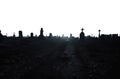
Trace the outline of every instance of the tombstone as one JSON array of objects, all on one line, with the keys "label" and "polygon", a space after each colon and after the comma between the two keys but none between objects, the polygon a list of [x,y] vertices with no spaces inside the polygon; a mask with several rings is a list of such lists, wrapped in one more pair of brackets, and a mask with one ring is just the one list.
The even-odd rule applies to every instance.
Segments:
[{"label": "tombstone", "polygon": [[98,30],[99,34],[98,35],[99,39],[100,37],[101,33],[100,35],[101,30]]},{"label": "tombstone", "polygon": [[112,35],[111,34],[107,35],[109,34],[101,34],[100,39],[103,40],[108,40],[112,38]]},{"label": "tombstone", "polygon": [[13,37],[16,37],[15,33],[13,33]]},{"label": "tombstone", "polygon": [[53,36],[52,33],[49,33],[49,37],[52,37]]},{"label": "tombstone", "polygon": [[112,34],[112,38],[118,38],[118,34]]},{"label": "tombstone", "polygon": [[1,32],[1,29],[0,32],[0,43],[2,41],[3,37],[3,36]]},{"label": "tombstone", "polygon": [[27,35],[27,39],[28,38],[31,36]]},{"label": "tombstone", "polygon": [[33,37],[33,33],[30,33],[30,37]]},{"label": "tombstone", "polygon": [[34,36],[37,37],[37,34]]},{"label": "tombstone", "polygon": [[85,35],[83,31],[84,29],[82,27],[80,35],[80,39],[84,39],[85,37]]},{"label": "tombstone", "polygon": [[0,38],[3,37],[2,32],[1,34],[1,29],[0,31]]},{"label": "tombstone", "polygon": [[43,33],[43,31],[44,33],[43,28],[41,28],[40,33],[40,37],[44,37]]},{"label": "tombstone", "polygon": [[71,33],[70,36],[71,39],[73,37]]},{"label": "tombstone", "polygon": [[22,31],[20,29],[19,33],[19,37],[23,37]]}]

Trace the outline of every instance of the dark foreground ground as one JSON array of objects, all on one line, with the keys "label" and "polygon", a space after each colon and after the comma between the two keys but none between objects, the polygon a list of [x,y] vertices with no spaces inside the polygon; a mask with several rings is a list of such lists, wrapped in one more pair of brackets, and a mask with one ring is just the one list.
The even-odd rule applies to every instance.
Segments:
[{"label": "dark foreground ground", "polygon": [[120,39],[103,40],[97,39],[85,39],[87,40],[71,39],[67,40],[60,38],[47,38],[43,39],[37,38],[6,38],[0,42],[0,79],[119,79],[119,75],[120,59],[119,61],[120,55]]}]

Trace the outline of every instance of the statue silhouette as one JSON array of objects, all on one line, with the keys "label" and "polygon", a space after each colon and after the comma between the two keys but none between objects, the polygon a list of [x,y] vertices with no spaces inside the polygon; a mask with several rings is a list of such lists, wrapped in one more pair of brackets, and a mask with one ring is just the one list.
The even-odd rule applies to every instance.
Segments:
[{"label": "statue silhouette", "polygon": [[85,37],[85,35],[83,31],[84,29],[82,27],[80,35],[80,39],[84,39]]},{"label": "statue silhouette", "polygon": [[41,28],[39,37],[42,38],[44,38],[43,31],[44,33],[43,28]]}]

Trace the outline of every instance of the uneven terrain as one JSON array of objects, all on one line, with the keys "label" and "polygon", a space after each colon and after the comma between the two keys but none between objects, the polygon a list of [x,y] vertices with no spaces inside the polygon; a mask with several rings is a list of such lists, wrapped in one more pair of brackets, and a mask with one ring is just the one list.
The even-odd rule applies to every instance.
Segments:
[{"label": "uneven terrain", "polygon": [[5,38],[4,40],[0,42],[0,79],[118,79],[119,74],[117,73],[119,70],[120,62],[119,64],[120,51],[119,46],[120,48],[120,39],[116,40],[99,40],[97,39],[81,40],[73,38],[68,40],[60,38],[46,38],[42,39],[38,38]]}]

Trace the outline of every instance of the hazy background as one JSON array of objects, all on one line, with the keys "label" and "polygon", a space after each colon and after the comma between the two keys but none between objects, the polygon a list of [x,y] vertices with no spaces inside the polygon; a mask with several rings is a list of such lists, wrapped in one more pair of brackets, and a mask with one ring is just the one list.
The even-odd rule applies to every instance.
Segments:
[{"label": "hazy background", "polygon": [[39,35],[40,28],[43,27],[44,29],[45,35],[48,35],[51,31],[53,34],[54,35],[58,35],[62,36],[62,34],[70,36],[68,35],[71,33],[75,36],[79,36],[80,31],[81,33],[81,28],[83,27],[86,34],[87,35],[98,35],[98,29],[102,29],[101,33],[109,34],[112,33],[118,33],[120,34],[119,28],[120,26],[120,1],[118,0],[0,0],[0,29],[1,29],[3,34],[6,35],[4,34],[8,33],[8,36],[13,35],[13,32],[15,32],[17,36],[18,34],[18,30],[23,30],[23,34],[25,35],[29,35],[31,31],[32,32],[33,32],[38,35]]}]

